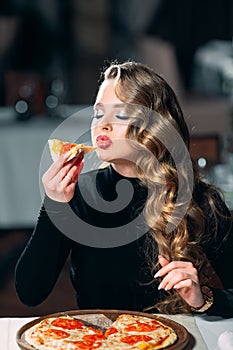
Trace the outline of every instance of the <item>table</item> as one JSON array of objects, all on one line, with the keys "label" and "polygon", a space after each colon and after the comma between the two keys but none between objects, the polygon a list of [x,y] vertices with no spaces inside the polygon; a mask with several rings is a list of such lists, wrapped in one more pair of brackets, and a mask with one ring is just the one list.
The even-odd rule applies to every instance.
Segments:
[{"label": "table", "polygon": [[[223,319],[219,317],[209,317],[205,315],[196,316],[188,315],[163,315],[164,317],[168,317],[186,327],[195,339],[195,344],[186,348],[186,350],[217,350],[217,341],[218,337],[223,331],[228,330],[233,330],[233,318],[229,319]],[[16,343],[16,333],[19,328],[26,323],[28,323],[35,318],[26,317],[28,318],[0,318],[0,329],[1,349],[6,350],[19,350],[19,349]]]},{"label": "table", "polygon": [[[35,224],[41,206],[42,198],[40,183],[42,174],[51,163],[51,158],[48,152],[48,147],[47,142],[49,138],[59,138],[65,141],[75,142],[78,139],[82,138],[86,141],[90,126],[90,120],[92,113],[92,107],[85,106],[85,108],[77,107],[76,113],[66,119],[51,119],[44,117],[33,118],[28,121],[17,121],[5,122],[0,124],[0,180],[1,187],[0,204],[0,228],[5,229],[32,228]],[[41,164],[42,155],[48,158]]]},{"label": "table", "polygon": [[218,317],[203,315],[201,316],[195,316],[195,318],[196,324],[198,328],[208,347],[209,350],[218,350],[217,344],[217,340],[220,335],[224,332],[228,330],[233,332],[233,318],[225,319]]}]

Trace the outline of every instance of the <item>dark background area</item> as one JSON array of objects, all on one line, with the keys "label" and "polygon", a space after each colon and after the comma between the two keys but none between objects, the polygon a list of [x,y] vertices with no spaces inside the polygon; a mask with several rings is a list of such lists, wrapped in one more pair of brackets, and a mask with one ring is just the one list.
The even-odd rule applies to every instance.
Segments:
[{"label": "dark background area", "polygon": [[63,79],[65,90],[62,97],[66,103],[79,104],[92,103],[97,85],[96,83],[101,69],[108,60],[117,59],[122,60],[131,58],[137,58],[136,46],[138,37],[143,34],[160,37],[174,45],[178,63],[184,85],[188,90],[190,86],[190,77],[193,61],[193,55],[199,47],[211,40],[231,40],[233,31],[233,6],[231,0],[178,0],[174,1],[164,0],[149,0],[142,2],[135,0],[104,0],[96,1],[54,0],[48,1],[30,0],[2,0],[0,6],[0,19],[9,19],[5,26],[4,38],[5,43],[2,47],[0,58],[1,86],[0,93],[0,102],[2,106],[7,103],[9,91],[5,90],[8,71],[36,74],[42,81],[45,95],[49,92],[51,81],[56,78]]}]

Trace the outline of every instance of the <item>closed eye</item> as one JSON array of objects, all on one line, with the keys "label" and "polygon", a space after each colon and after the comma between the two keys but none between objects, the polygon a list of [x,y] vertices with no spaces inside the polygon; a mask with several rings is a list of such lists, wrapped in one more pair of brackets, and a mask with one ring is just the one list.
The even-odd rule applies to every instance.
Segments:
[{"label": "closed eye", "polygon": [[99,119],[103,117],[105,115],[103,113],[95,112],[93,116],[93,119]]},{"label": "closed eye", "polygon": [[[115,115],[116,118],[122,120],[128,120],[129,118],[129,116],[125,115],[118,114],[120,115]],[[94,113],[93,118],[94,119],[101,119],[104,115],[104,113],[101,113],[97,112],[99,113]]]},{"label": "closed eye", "polygon": [[129,118],[129,116],[125,115],[116,115],[116,119],[117,118],[121,120],[128,120]]}]

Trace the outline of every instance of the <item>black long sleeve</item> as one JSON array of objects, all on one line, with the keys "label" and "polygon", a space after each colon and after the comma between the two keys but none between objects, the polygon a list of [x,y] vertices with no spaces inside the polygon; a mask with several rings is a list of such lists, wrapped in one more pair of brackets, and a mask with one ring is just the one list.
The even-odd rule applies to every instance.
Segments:
[{"label": "black long sleeve", "polygon": [[214,298],[214,302],[210,309],[206,311],[208,315],[221,316],[225,318],[232,317],[233,317],[233,289],[212,289],[213,291]]},{"label": "black long sleeve", "polygon": [[232,268],[233,264],[233,224],[230,212],[225,203],[221,200],[220,195],[216,192],[214,195],[217,211],[214,216],[212,209],[207,201],[207,187],[205,183],[201,183],[200,189],[196,192],[196,199],[203,210],[205,214],[205,234],[202,239],[202,246],[212,266],[216,272],[223,285],[223,289],[212,288],[214,296],[214,302],[210,309],[206,313],[212,315],[226,317],[233,317],[233,272]]},{"label": "black long sleeve", "polygon": [[46,211],[50,210],[53,215],[62,215],[63,208],[64,204],[51,201],[46,197],[46,210],[44,206],[41,209],[37,224],[32,235],[23,252],[16,266],[15,275],[15,283],[17,294],[23,303],[29,306],[34,306],[41,303],[49,295],[55,284],[70,251],[70,240],[60,232],[52,222]]}]

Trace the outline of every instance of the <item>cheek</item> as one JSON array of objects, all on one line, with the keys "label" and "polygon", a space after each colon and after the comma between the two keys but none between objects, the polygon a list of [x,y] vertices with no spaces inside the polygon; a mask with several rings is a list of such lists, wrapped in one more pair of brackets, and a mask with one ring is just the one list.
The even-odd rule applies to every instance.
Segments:
[{"label": "cheek", "polygon": [[122,126],[118,126],[118,129],[116,133],[116,138],[122,139],[126,139],[127,129],[128,131],[128,125],[120,125]]}]

